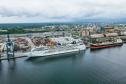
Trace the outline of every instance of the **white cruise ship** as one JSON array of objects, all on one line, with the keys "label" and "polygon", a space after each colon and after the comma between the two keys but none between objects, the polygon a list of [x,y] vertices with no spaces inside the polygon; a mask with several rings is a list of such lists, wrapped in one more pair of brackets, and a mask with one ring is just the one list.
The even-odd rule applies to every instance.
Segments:
[{"label": "white cruise ship", "polygon": [[67,54],[76,54],[80,52],[78,51],[82,51],[86,49],[85,45],[83,43],[80,39],[74,39],[71,37],[60,37],[56,38],[51,38],[54,42],[54,40],[59,43],[60,43],[60,45],[54,46],[53,47],[49,46],[41,46],[32,48],[31,51],[25,54],[26,55],[29,57],[39,57],[44,56],[42,57],[49,56],[59,56]]}]

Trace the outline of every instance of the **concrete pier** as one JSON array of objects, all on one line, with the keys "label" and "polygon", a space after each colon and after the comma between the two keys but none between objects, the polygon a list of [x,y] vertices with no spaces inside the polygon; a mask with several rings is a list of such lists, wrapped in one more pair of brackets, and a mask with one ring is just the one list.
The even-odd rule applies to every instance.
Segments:
[{"label": "concrete pier", "polygon": [[[9,58],[11,59],[13,59],[26,57],[28,56],[24,56],[23,53],[19,52],[17,52],[16,54],[15,52],[15,57],[13,58]],[[5,53],[1,53],[0,56],[0,62],[3,60],[8,60],[8,58]]]}]

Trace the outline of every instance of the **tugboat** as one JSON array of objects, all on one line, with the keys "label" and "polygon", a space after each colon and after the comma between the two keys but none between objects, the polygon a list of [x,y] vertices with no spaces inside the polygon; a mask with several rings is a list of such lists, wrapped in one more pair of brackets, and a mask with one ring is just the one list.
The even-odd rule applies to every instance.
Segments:
[{"label": "tugboat", "polygon": [[114,32],[113,34],[103,34],[91,35],[91,42],[90,47],[91,49],[95,49],[108,48],[112,47],[121,46],[123,45],[123,41],[118,37],[117,36]]}]

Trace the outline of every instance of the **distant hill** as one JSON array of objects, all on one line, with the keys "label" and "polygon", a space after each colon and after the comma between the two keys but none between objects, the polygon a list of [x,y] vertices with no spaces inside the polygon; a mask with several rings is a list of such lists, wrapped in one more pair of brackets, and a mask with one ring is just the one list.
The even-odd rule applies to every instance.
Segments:
[{"label": "distant hill", "polygon": [[77,19],[72,21],[74,22],[61,22],[63,23],[59,22],[60,23],[56,22],[44,23],[0,23],[0,27],[1,29],[16,28],[41,28],[43,26],[57,25],[66,24],[90,24],[88,23],[92,24],[90,23],[104,24],[126,24],[126,19],[125,18],[123,19]]}]

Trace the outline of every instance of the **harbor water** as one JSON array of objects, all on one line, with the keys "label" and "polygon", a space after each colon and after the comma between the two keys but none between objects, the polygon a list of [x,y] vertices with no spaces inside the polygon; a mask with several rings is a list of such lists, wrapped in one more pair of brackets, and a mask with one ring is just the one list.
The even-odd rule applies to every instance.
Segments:
[{"label": "harbor water", "polygon": [[21,58],[17,59],[14,61],[2,61],[0,64],[0,84],[126,84],[126,44],[122,45],[124,46],[119,47],[109,48],[92,51],[89,50],[91,49],[87,49],[85,52],[81,52],[77,54],[79,55],[72,55],[68,56],[68,55],[60,57],[54,57],[48,58],[42,57],[34,59]]}]

